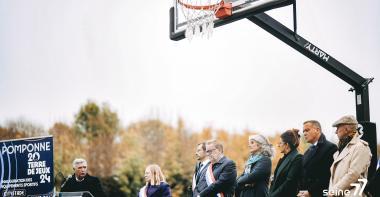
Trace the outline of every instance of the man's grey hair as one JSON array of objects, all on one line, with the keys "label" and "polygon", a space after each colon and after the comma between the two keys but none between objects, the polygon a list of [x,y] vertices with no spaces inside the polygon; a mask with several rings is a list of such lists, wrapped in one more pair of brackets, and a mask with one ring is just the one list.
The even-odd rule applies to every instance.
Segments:
[{"label": "man's grey hair", "polygon": [[214,139],[213,139],[206,141],[206,145],[214,145],[216,149],[218,149],[222,154],[224,150],[223,149],[223,144]]},{"label": "man's grey hair", "polygon": [[307,124],[308,123],[309,123],[316,127],[316,128],[320,128],[319,129],[322,133],[322,130],[320,122],[316,120],[308,120],[304,122],[303,125]]},{"label": "man's grey hair", "polygon": [[76,168],[78,164],[82,164],[83,162],[87,167],[87,161],[85,159],[81,158],[78,158],[74,159],[74,160],[72,164],[72,165],[74,169]]}]

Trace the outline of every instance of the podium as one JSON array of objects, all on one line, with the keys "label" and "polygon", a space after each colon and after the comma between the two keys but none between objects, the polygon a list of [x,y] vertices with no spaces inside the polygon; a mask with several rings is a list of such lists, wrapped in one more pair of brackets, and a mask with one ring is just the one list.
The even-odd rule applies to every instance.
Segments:
[{"label": "podium", "polygon": [[54,196],[59,197],[95,197],[88,191],[80,191],[76,192],[60,192],[56,193],[56,195]]}]

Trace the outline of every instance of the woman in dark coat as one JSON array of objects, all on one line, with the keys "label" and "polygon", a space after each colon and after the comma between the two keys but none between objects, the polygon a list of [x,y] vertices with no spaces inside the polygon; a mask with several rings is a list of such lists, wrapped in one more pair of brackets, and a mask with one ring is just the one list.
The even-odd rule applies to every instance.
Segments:
[{"label": "woman in dark coat", "polygon": [[145,171],[145,176],[146,185],[142,188],[140,190],[138,197],[172,197],[171,192],[169,185],[165,182],[165,178],[159,166],[155,164],[152,164],[147,167]]},{"label": "woman in dark coat", "polygon": [[293,197],[297,196],[300,182],[302,174],[302,155],[298,153],[297,148],[299,145],[299,139],[300,137],[297,129],[293,129],[285,132],[280,136],[280,142],[278,145],[280,152],[285,155],[279,160],[274,173],[274,178],[271,184],[270,193],[269,197]]},{"label": "woman in dark coat", "polygon": [[261,135],[253,135],[249,136],[248,147],[249,147],[250,155],[246,163],[244,172],[238,177],[237,181],[236,196],[239,197],[268,197],[268,188],[269,180],[271,173],[271,158],[273,155],[274,151],[273,147],[265,137]]}]

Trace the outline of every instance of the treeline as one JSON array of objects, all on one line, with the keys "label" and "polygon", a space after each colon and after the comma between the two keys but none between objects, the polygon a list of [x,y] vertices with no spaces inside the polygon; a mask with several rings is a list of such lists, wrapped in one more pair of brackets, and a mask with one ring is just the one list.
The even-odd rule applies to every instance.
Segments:
[{"label": "treeline", "polygon": [[[99,105],[89,100],[75,116],[74,124],[56,123],[46,132],[39,126],[24,120],[10,121],[4,126],[0,126],[0,140],[46,135],[54,135],[54,161],[55,183],[57,190],[65,177],[73,173],[71,162],[74,158],[81,157],[85,158],[88,162],[89,173],[101,179],[104,189],[109,196],[136,196],[140,187],[144,185],[143,179],[145,167],[149,164],[155,163],[161,166],[172,189],[173,196],[186,196],[191,183],[195,160],[194,154],[196,145],[200,142],[213,138],[221,141],[225,147],[225,155],[237,162],[238,174],[243,171],[245,161],[248,156],[248,136],[259,132],[247,130],[239,133],[229,132],[221,129],[205,128],[200,131],[191,131],[187,129],[184,121],[180,119],[174,127],[158,119],[142,120],[131,124],[126,127],[122,127],[117,114],[106,104]],[[279,140],[279,135],[267,136],[275,147]],[[278,151],[273,159],[273,170],[281,155]],[[306,144],[300,144],[301,152],[306,148]]]}]

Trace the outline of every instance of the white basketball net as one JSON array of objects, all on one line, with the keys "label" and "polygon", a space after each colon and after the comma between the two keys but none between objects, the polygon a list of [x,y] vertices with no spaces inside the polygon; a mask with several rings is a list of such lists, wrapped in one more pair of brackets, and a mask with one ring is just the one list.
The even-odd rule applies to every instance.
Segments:
[{"label": "white basketball net", "polygon": [[176,0],[182,9],[182,12],[187,22],[187,27],[185,32],[185,36],[188,40],[192,40],[194,36],[198,37],[200,36],[210,38],[212,35],[214,26],[215,14],[221,6],[221,0]]}]

